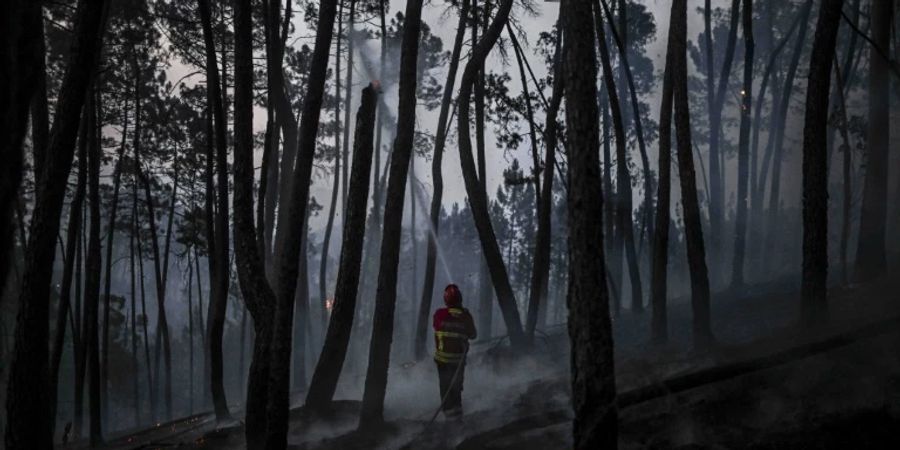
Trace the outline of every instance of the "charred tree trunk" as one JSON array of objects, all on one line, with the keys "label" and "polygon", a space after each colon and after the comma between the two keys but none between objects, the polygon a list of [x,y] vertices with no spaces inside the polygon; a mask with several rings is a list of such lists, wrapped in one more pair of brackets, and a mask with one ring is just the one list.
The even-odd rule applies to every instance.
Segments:
[{"label": "charred tree trunk", "polygon": [[343,172],[341,181],[342,191],[342,200],[341,205],[342,215],[346,213],[348,193],[349,161],[349,151],[350,111],[352,100],[353,78],[353,56],[354,48],[353,25],[355,16],[356,0],[351,0],[348,18],[347,41],[347,69],[345,86],[344,105],[343,136],[343,148],[341,152]]},{"label": "charred tree trunk", "polygon": [[742,29],[744,40],[744,55],[743,86],[741,92],[739,144],[738,149],[738,178],[735,234],[731,282],[731,288],[736,291],[744,286],[744,275],[748,206],[749,151],[750,137],[754,56],[753,21],[753,5],[752,0],[743,0]]},{"label": "charred tree trunk", "polygon": [[617,413],[614,405],[616,394],[612,334],[605,274],[602,226],[603,204],[599,160],[599,120],[596,83],[597,77],[594,31],[591,21],[591,8],[588,2],[567,1],[562,4],[566,50],[564,66],[569,167],[568,223],[569,227],[569,288],[567,302],[569,310],[568,327],[572,350],[571,363],[574,416],[574,449],[617,448]]},{"label": "charred tree trunk", "polygon": [[869,54],[870,67],[868,83],[868,120],[865,175],[857,252],[854,270],[856,280],[867,281],[884,274],[887,266],[885,239],[886,233],[888,194],[888,154],[890,138],[890,61],[884,59],[891,45],[890,39],[894,2],[888,1],[873,1],[871,11],[872,23],[871,28],[872,42]]},{"label": "charred tree trunk", "polygon": [[[19,296],[19,306],[12,359],[7,386],[7,421],[5,442],[8,449],[48,449],[52,447],[51,403],[48,395],[49,329],[49,302],[52,273],[47,268],[53,266],[59,228],[67,181],[73,160],[75,140],[81,120],[81,112],[95,69],[102,42],[106,2],[102,0],[82,0],[76,13],[73,51],[69,54],[67,67],[58,96],[55,119],[47,152],[43,181],[38,187],[40,202],[36,203],[32,216],[23,276]],[[1,269],[5,272],[5,263],[8,253],[8,227],[14,202],[7,202],[8,195],[17,199],[18,180],[21,176],[21,167],[15,164],[17,153],[21,161],[21,149],[21,138],[11,132],[19,127],[12,127],[9,134],[3,134],[11,143],[2,145],[5,158],[9,147],[10,164],[4,164],[4,171],[11,167],[10,177],[2,176],[5,185],[8,179],[11,185],[0,190],[0,221]],[[30,100],[29,96],[22,101],[22,117]],[[31,48],[23,45],[19,50],[25,52]]]},{"label": "charred tree trunk", "polygon": [[351,175],[343,236],[343,241],[335,295],[330,320],[323,347],[306,396],[306,407],[316,410],[326,409],[333,397],[346,355],[353,323],[362,258],[363,240],[365,233],[366,209],[369,189],[377,92],[371,85],[362,90],[361,105],[357,115],[353,154],[353,171]]},{"label": "charred tree trunk", "polygon": [[[710,130],[709,143],[709,212],[710,224],[709,237],[711,249],[714,255],[722,252],[723,221],[725,216],[725,200],[724,167],[720,164],[722,157],[720,147],[722,120],[722,113],[728,89],[737,37],[737,32],[740,16],[740,0],[732,0],[731,6],[729,31],[722,68],[709,113],[709,126]],[[712,60],[711,52],[708,56],[710,65]],[[707,28],[708,33],[712,31]]]},{"label": "charred tree trunk", "polygon": [[426,263],[424,275],[424,281],[416,325],[414,351],[414,357],[418,360],[425,358],[428,324],[433,295],[438,246],[437,241],[439,230],[443,189],[442,164],[444,150],[446,144],[450,109],[456,76],[458,71],[460,57],[466,29],[466,22],[469,12],[470,0],[462,0],[459,13],[459,19],[454,44],[449,63],[447,79],[445,83],[441,106],[438,119],[432,167],[432,173],[433,191],[430,208],[430,218],[433,233],[430,233],[426,253]]},{"label": "charred tree trunk", "polygon": [[834,59],[837,35],[840,23],[843,0],[824,0],[820,8],[810,61],[803,140],[803,248],[802,285],[802,319],[804,324],[809,326],[821,323],[827,313],[827,292],[828,246],[827,221],[828,203],[827,180],[827,129],[831,72],[831,66]]},{"label": "charred tree trunk", "polygon": [[[64,262],[62,281],[60,287],[58,308],[53,347],[50,363],[49,383],[48,387],[51,406],[51,427],[55,429],[59,373],[65,343],[66,327],[70,313],[70,300],[72,289],[73,274],[76,263],[80,258],[76,247],[79,241],[83,219],[82,213],[86,189],[87,171],[87,146],[85,142],[79,145],[79,165],[76,189],[71,203],[67,227],[65,251],[66,258]],[[76,390],[80,390],[83,383],[83,373],[78,370],[80,364],[76,355],[76,379],[81,380],[81,385],[76,380]],[[76,334],[78,330],[72,329],[73,343],[78,341]],[[74,353],[80,353],[79,346],[73,344]],[[80,402],[80,395],[77,395],[76,407]]]},{"label": "charred tree trunk", "polygon": [[101,159],[100,143],[94,131],[97,119],[94,101],[97,93],[88,93],[91,97],[85,105],[83,114],[88,116],[85,123],[89,133],[88,176],[88,188],[90,228],[88,241],[84,300],[85,304],[85,318],[83,342],[86,347],[89,387],[89,434],[91,446],[96,446],[102,443],[100,399],[101,394],[100,377],[99,332],[98,328],[99,316],[101,261],[101,252],[100,231],[101,225],[99,183]]},{"label": "charred tree trunk", "polygon": [[[479,189],[482,195],[488,203],[486,188],[486,165],[484,135],[485,120],[484,113],[485,106],[484,102],[485,90],[484,62],[480,61],[478,65],[478,71],[474,87],[475,119],[475,139]],[[480,258],[479,269],[479,290],[478,294],[479,302],[480,329],[483,337],[488,340],[492,335],[493,311],[490,292],[491,288],[489,264],[485,257]],[[479,40],[478,35],[479,27],[483,25],[486,29],[490,17],[487,11],[489,6],[486,0],[479,10],[477,0],[473,0],[472,47],[474,52]],[[469,103],[469,97],[460,96],[458,101]]]},{"label": "charred tree trunk", "polygon": [[835,89],[837,96],[838,127],[843,141],[841,148],[842,156],[842,214],[839,249],[839,259],[841,267],[841,281],[845,286],[849,281],[848,246],[850,223],[851,197],[852,192],[851,185],[851,146],[848,129],[847,109],[844,94],[844,80],[840,69],[835,58],[834,70],[836,81]]},{"label": "charred tree trunk", "polygon": [[[652,310],[651,325],[651,341],[655,344],[664,344],[668,339],[667,304],[667,284],[669,225],[670,221],[672,120],[675,55],[678,50],[679,30],[673,23],[669,29],[663,83],[659,127],[659,184],[657,194],[656,220],[654,236],[652,242],[651,303]],[[671,22],[676,19],[676,9],[683,6],[679,4],[673,4],[673,10],[670,18]]]},{"label": "charred tree trunk", "polygon": [[246,402],[245,427],[246,444],[249,449],[265,448],[266,418],[265,410],[268,397],[268,365],[270,360],[271,326],[275,296],[265,276],[265,267],[259,253],[253,219],[253,111],[252,0],[240,0],[235,2],[234,20],[235,38],[235,64],[234,167],[234,194],[233,199],[235,256],[242,297],[247,308],[252,316],[256,336],[248,381]]},{"label": "charred tree trunk", "polygon": [[691,306],[693,317],[692,331],[694,348],[703,348],[712,344],[713,338],[710,323],[710,291],[700,209],[697,193],[691,138],[691,131],[687,79],[687,46],[686,42],[687,26],[686,0],[677,0],[673,3],[671,24],[673,39],[671,60],[673,64],[672,79],[677,148],[677,154],[685,228],[685,233],[692,294]]},{"label": "charred tree trunk", "polygon": [[[0,292],[4,292],[9,264],[9,258],[14,247],[14,216],[19,200],[19,190],[23,173],[23,155],[22,146],[28,127],[28,111],[42,66],[41,61],[44,57],[42,12],[41,3],[24,0],[13,0],[4,4],[4,14],[0,22],[0,27],[4,30],[0,39],[0,67],[0,102],[3,106],[0,112],[0,135],[4,141],[0,145],[0,157],[4,162],[0,170]],[[41,147],[38,142],[33,142],[36,149]],[[35,181],[38,185],[41,177],[35,177]],[[72,140],[77,131],[72,131]],[[54,245],[56,240],[51,240],[50,245]],[[10,423],[16,419],[7,419]]]},{"label": "charred tree trunk", "polygon": [[[556,150],[558,143],[558,129],[557,118],[564,91],[565,84],[562,63],[562,26],[563,20],[561,8],[557,24],[557,39],[554,57],[553,78],[554,82],[553,91],[546,113],[544,132],[545,147],[544,178],[538,198],[539,205],[537,209],[538,223],[531,277],[531,288],[526,326],[526,334],[532,342],[538,319],[538,311],[541,306],[546,310],[548,306],[548,292],[552,230],[553,185],[556,161]],[[535,168],[534,176],[539,177],[539,171]]]},{"label": "charred tree trunk", "polygon": [[460,87],[458,109],[459,149],[463,176],[470,205],[474,220],[500,308],[504,318],[512,347],[522,348],[526,343],[514,295],[490,219],[487,195],[476,173],[475,162],[472,155],[472,146],[469,131],[469,99],[484,61],[499,37],[508,19],[513,0],[502,0],[496,15],[487,32],[473,50],[472,56],[465,66]]},{"label": "charred tree trunk", "polygon": [[[226,129],[222,90],[219,76],[217,58],[211,23],[211,14],[209,0],[198,0],[206,57],[207,97],[214,127],[214,137],[209,137],[215,144],[215,160],[218,188],[216,210],[214,220],[206,225],[214,228],[213,250],[209,252],[211,261],[215,260],[212,270],[211,285],[212,289],[207,320],[208,345],[210,373],[210,388],[217,420],[221,422],[230,419],[223,381],[223,366],[222,343],[229,285],[228,244],[228,197]],[[212,180],[207,180],[207,189]]]},{"label": "charred tree trunk", "polygon": [[[269,401],[267,407],[267,427],[266,448],[281,449],[286,448],[287,442],[293,312],[303,237],[305,233],[289,238],[280,232],[276,238],[277,286],[275,290],[277,300],[274,313],[270,368]],[[320,5],[319,20],[314,51],[312,56],[297,143],[298,159],[290,178],[291,186],[287,201],[282,203],[282,209],[287,210],[283,221],[279,219],[279,229],[292,230],[304,227],[307,214],[309,188],[321,107],[326,79],[326,72],[336,10],[336,0],[323,0]]]},{"label": "charred tree trunk", "polygon": [[804,45],[808,27],[809,17],[812,10],[813,2],[808,0],[804,6],[798,37],[782,90],[782,97],[779,103],[778,109],[774,114],[775,125],[772,164],[772,174],[767,222],[766,221],[767,234],[764,248],[770,252],[774,245],[777,245],[777,237],[780,231],[778,224],[779,200],[780,192],[781,172],[783,156],[783,145],[787,115],[790,105],[790,98],[793,91],[795,77]]},{"label": "charred tree trunk", "polygon": [[135,269],[135,241],[137,208],[132,204],[130,223],[129,246],[130,302],[130,330],[131,358],[133,369],[133,403],[135,422],[135,427],[141,426],[141,410],[139,372],[139,364],[137,344],[136,298]]},{"label": "charred tree trunk", "polygon": [[360,414],[359,428],[365,430],[375,429],[383,423],[383,405],[386,388],[392,338],[401,234],[406,185],[414,144],[416,101],[416,71],[421,23],[422,0],[408,0],[406,10],[401,53],[397,132],[392,155],[384,215],[384,226],[372,334],[362,407]]},{"label": "charred tree trunk", "polygon": [[634,239],[632,211],[632,200],[631,179],[627,163],[626,135],[624,129],[623,118],[607,46],[601,11],[597,0],[594,0],[594,15],[602,65],[603,80],[607,88],[616,144],[617,174],[616,213],[620,236],[624,243],[632,294],[631,303],[632,312],[641,313],[643,309],[643,298],[639,264]]}]

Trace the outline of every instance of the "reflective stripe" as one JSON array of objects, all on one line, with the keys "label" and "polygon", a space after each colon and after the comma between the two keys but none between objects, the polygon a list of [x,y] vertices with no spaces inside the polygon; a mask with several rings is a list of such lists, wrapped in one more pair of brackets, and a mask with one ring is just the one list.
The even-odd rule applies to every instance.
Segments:
[{"label": "reflective stripe", "polygon": [[435,352],[434,359],[440,362],[448,363],[451,362],[458,362],[463,360],[465,353],[452,353],[444,352],[439,350]]},{"label": "reflective stripe", "polygon": [[459,308],[448,308],[448,312],[454,315],[459,315],[463,313],[463,309]]},{"label": "reflective stripe", "polygon": [[447,331],[435,331],[435,335],[439,338],[447,337],[451,338],[468,339],[468,336],[464,334],[460,333],[453,332]]}]

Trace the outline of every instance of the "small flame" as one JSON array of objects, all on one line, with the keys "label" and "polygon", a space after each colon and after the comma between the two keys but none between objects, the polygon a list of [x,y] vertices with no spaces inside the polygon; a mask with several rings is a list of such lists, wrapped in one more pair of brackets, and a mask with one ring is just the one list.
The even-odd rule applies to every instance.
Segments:
[{"label": "small flame", "polygon": [[325,304],[326,310],[330,311],[333,309],[334,303],[334,299],[333,297],[331,298],[327,298]]}]

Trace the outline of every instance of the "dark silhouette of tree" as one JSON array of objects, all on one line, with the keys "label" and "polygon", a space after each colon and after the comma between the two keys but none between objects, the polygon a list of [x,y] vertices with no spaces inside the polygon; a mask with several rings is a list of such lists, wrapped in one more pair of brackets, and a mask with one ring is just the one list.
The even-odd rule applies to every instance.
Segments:
[{"label": "dark silhouette of tree", "polygon": [[632,312],[643,312],[643,293],[640,278],[640,271],[634,237],[634,230],[632,212],[632,201],[631,178],[627,164],[627,152],[626,145],[627,137],[625,133],[622,113],[609,55],[599,1],[594,0],[594,16],[599,45],[602,66],[603,80],[606,87],[616,139],[616,179],[617,183],[616,196],[616,214],[619,236],[624,242],[632,294],[631,303]]},{"label": "dark silhouette of tree", "polygon": [[100,410],[99,321],[101,254],[100,230],[101,225],[99,185],[101,154],[97,123],[96,102],[97,92],[88,92],[89,97],[82,114],[86,117],[84,125],[87,130],[88,148],[88,193],[90,226],[88,236],[87,257],[85,265],[84,318],[83,343],[86,347],[89,387],[89,440],[92,446],[100,445],[103,440],[102,436]]},{"label": "dark silhouette of tree", "polygon": [[[274,316],[270,368],[269,400],[267,408],[267,429],[266,448],[283,449],[287,446],[292,333],[295,299],[304,233],[285,236],[286,232],[276,234],[275,256],[277,280],[275,291],[277,299]],[[305,229],[309,197],[309,187],[315,151],[320,112],[325,88],[327,64],[336,12],[336,0],[323,0],[320,5],[315,45],[310,63],[297,140],[297,160],[292,169],[283,171],[291,186],[286,195],[282,195],[281,210],[286,211],[283,218],[279,217],[279,229],[290,230]]]},{"label": "dark silhouette of tree", "polygon": [[740,124],[738,154],[738,184],[736,212],[736,217],[731,284],[733,290],[740,289],[744,284],[744,274],[747,228],[749,167],[750,151],[749,146],[751,119],[754,54],[753,23],[753,5],[752,0],[744,0],[742,18],[742,31],[744,39],[744,55],[743,86],[740,93]]},{"label": "dark silhouette of tree", "polygon": [[360,429],[368,430],[381,425],[383,421],[383,404],[386,388],[391,346],[396,298],[397,270],[399,258],[404,197],[414,142],[416,102],[416,70],[421,22],[422,0],[408,0],[406,9],[401,52],[397,133],[392,154],[385,207],[379,273],[368,365],[359,424]]},{"label": "dark silhouette of tree", "polygon": [[[49,302],[53,264],[67,181],[72,164],[76,136],[80,125],[82,108],[94,75],[101,46],[107,5],[104,0],[81,0],[77,8],[72,46],[58,96],[42,181],[38,187],[38,201],[32,214],[22,280],[18,299],[19,303],[14,346],[7,388],[7,423],[5,441],[7,449],[52,449],[51,403],[48,396],[49,329]],[[7,258],[6,237],[7,216],[6,187],[0,193],[4,197],[2,207],[4,235],[0,235],[3,259]],[[3,143],[4,158],[9,144],[13,150],[19,149],[21,141],[12,134],[13,127],[6,138],[14,141],[10,144]],[[21,176],[21,171],[11,158],[13,169],[12,177]],[[37,28],[36,17],[23,22]],[[11,178],[11,193],[17,189],[18,183]],[[30,100],[29,96],[23,102],[25,109]],[[15,158],[15,152],[11,150],[10,157]],[[4,173],[4,184],[8,179]]]},{"label": "dark silhouette of tree", "polygon": [[469,133],[469,103],[466,99],[470,98],[483,62],[499,37],[508,19],[513,1],[505,0],[500,3],[496,14],[487,31],[475,47],[464,69],[460,87],[458,108],[459,150],[463,176],[471,210],[495,291],[511,343],[515,347],[522,347],[525,343],[524,334],[514,295],[490,219],[486,194],[476,172],[475,162],[472,153],[471,137]]},{"label": "dark silhouette of tree", "polygon": [[569,289],[567,299],[569,311],[568,329],[571,345],[572,397],[575,416],[573,430],[574,438],[573,449],[617,448],[617,413],[614,405],[616,394],[611,323],[605,273],[602,228],[603,203],[599,161],[599,116],[597,102],[595,37],[590,2],[565,1],[562,6],[565,54],[563,66],[565,80],[566,118],[569,165],[568,215],[569,225]]},{"label": "dark silhouette of tree", "polygon": [[[222,92],[217,60],[216,49],[213,35],[209,0],[198,0],[199,12],[202,25],[205,55],[208,100],[214,134],[208,137],[215,145],[215,160],[217,189],[214,215],[207,226],[211,228],[209,244],[211,248],[209,262],[212,274],[211,281],[211,290],[207,320],[207,339],[210,376],[210,388],[217,420],[221,422],[230,419],[223,381],[223,366],[222,343],[229,285],[228,216],[228,188],[226,126]],[[207,180],[208,196],[212,196],[213,192],[209,186],[212,180]],[[208,166],[213,161],[207,161]]]},{"label": "dark silhouette of tree", "polygon": [[693,317],[692,330],[694,347],[703,348],[712,344],[713,338],[710,322],[710,290],[699,203],[697,193],[691,137],[690,113],[688,100],[686,40],[687,31],[686,0],[674,0],[670,22],[672,36],[671,60],[673,64],[672,78],[678,164],[685,228],[685,236],[691,285],[691,306]]},{"label": "dark silhouette of tree", "polygon": [[[659,127],[659,155],[658,162],[659,180],[655,219],[655,228],[652,243],[651,302],[652,311],[651,322],[651,339],[653,343],[660,344],[665,343],[668,339],[667,304],[668,246],[670,221],[672,126],[673,95],[675,54],[678,49],[678,27],[670,26],[667,44],[666,59],[663,80]],[[681,6],[673,3],[673,11],[671,19],[675,18],[674,8]]]},{"label": "dark silhouette of tree", "polygon": [[343,241],[334,300],[330,320],[323,347],[306,396],[306,407],[318,410],[326,408],[332,400],[345,359],[353,325],[362,259],[363,239],[365,234],[366,206],[368,198],[372,157],[377,93],[374,86],[370,85],[362,90],[360,108],[357,114],[354,140],[353,161],[343,235]]},{"label": "dark silhouette of tree", "polygon": [[803,254],[802,277],[802,320],[807,326],[820,323],[827,312],[828,226],[828,192],[827,147],[826,143],[831,73],[831,66],[834,59],[837,35],[840,23],[843,0],[825,0],[820,7],[810,61],[804,124],[803,153]]},{"label": "dark silhouette of tree", "polygon": [[[0,71],[0,103],[3,109],[0,113],[0,134],[4,139],[0,147],[0,157],[4,162],[0,172],[0,292],[4,292],[10,257],[13,247],[13,218],[19,202],[19,189],[23,174],[23,157],[22,146],[28,126],[29,109],[35,89],[38,85],[38,75],[42,74],[43,44],[43,29],[41,3],[27,0],[12,0],[5,5],[2,23],[3,32],[0,41],[0,56],[2,60]],[[41,154],[45,148],[37,141],[35,147]],[[42,165],[43,159],[38,156],[35,168]],[[36,176],[36,183],[40,181]]]},{"label": "dark silhouette of tree", "polygon": [[885,240],[886,234],[888,191],[888,154],[890,138],[890,62],[884,56],[890,47],[894,2],[888,1],[873,1],[871,11],[871,35],[872,41],[869,53],[870,68],[868,82],[868,123],[865,174],[857,253],[855,263],[855,277],[861,281],[868,281],[885,273],[887,265]]}]

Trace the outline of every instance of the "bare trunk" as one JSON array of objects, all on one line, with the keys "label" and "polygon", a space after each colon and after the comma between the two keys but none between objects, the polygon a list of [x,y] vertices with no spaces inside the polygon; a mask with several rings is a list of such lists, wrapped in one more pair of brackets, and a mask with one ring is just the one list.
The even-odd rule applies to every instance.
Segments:
[{"label": "bare trunk", "polygon": [[362,91],[361,104],[356,121],[353,156],[353,171],[351,175],[343,236],[343,241],[334,300],[331,311],[331,315],[322,350],[306,395],[306,406],[313,409],[325,409],[332,400],[342,370],[353,325],[362,258],[363,242],[366,218],[366,205],[368,198],[372,157],[376,101],[377,92],[371,85]]},{"label": "bare trunk", "polygon": [[89,439],[92,446],[96,446],[102,443],[100,400],[100,377],[99,332],[98,328],[99,315],[101,262],[101,252],[100,231],[101,225],[99,183],[101,159],[100,143],[94,131],[97,118],[94,101],[97,94],[92,92],[82,114],[90,116],[86,119],[86,127],[89,133],[88,176],[88,188],[90,228],[88,241],[84,300],[85,304],[85,319],[83,340],[86,347],[89,387]]},{"label": "bare trunk", "polygon": [[742,29],[744,40],[744,57],[743,86],[741,92],[739,145],[738,150],[738,179],[735,234],[731,283],[731,288],[736,291],[744,286],[744,273],[748,207],[748,188],[750,150],[749,145],[751,121],[752,93],[754,58],[754,41],[752,32],[753,0],[743,0]]},{"label": "bare trunk", "polygon": [[359,424],[360,429],[371,430],[383,424],[383,411],[389,365],[396,297],[397,271],[399,256],[406,185],[414,143],[416,103],[416,69],[421,23],[422,0],[407,0],[401,52],[397,132],[392,155],[384,215],[384,223],[371,343]]},{"label": "bare trunk", "polygon": [[569,287],[567,302],[569,309],[568,329],[572,348],[571,364],[574,417],[573,432],[573,449],[617,448],[617,413],[614,405],[616,394],[612,333],[605,276],[602,224],[603,205],[599,160],[599,116],[597,103],[595,37],[592,25],[590,2],[567,2],[562,6],[565,10],[563,14],[566,51],[564,65],[569,164],[569,187],[568,210]]},{"label": "bare trunk", "polygon": [[524,334],[514,295],[490,219],[487,196],[476,173],[475,162],[472,155],[472,146],[469,131],[469,99],[484,61],[495,44],[507,21],[512,7],[512,0],[502,0],[496,15],[487,32],[473,50],[472,55],[464,70],[459,93],[458,118],[460,160],[467,193],[474,220],[500,308],[505,322],[512,347],[522,348],[525,344]]},{"label": "bare trunk", "polygon": [[[84,0],[79,3],[76,14],[73,50],[69,55],[66,72],[62,81],[56,106],[56,114],[47,153],[44,181],[38,187],[38,199],[32,217],[20,293],[14,346],[7,386],[7,421],[5,442],[8,449],[48,449],[52,447],[51,403],[48,392],[49,332],[49,305],[52,271],[48,270],[53,264],[66,186],[74,154],[75,139],[80,125],[82,108],[93,77],[102,41],[106,3],[102,0]],[[20,147],[25,128],[10,127],[10,134],[4,133],[11,142],[2,146],[4,159],[9,156],[9,164],[4,164],[3,187],[0,191],[0,253],[0,270],[5,276],[10,232],[8,228],[14,205],[17,200],[18,182],[21,178],[21,152]],[[20,119],[24,122],[30,94],[20,103],[9,103],[22,107]],[[31,17],[24,23],[38,26]],[[27,45],[20,48],[24,53],[32,49]],[[23,89],[21,94],[27,94],[29,89]],[[4,85],[4,89],[18,87]],[[9,15],[10,20],[16,20],[14,15]]]},{"label": "bare trunk", "polygon": [[831,72],[831,66],[834,59],[837,35],[842,12],[843,0],[824,0],[820,8],[810,60],[803,142],[803,265],[801,289],[802,293],[802,321],[806,326],[819,325],[827,315],[828,226],[827,159],[827,129]]},{"label": "bare trunk", "polygon": [[886,250],[886,226],[887,222],[889,149],[890,135],[890,62],[884,58],[890,47],[890,37],[894,3],[890,1],[873,1],[871,15],[872,19],[871,32],[873,42],[869,52],[870,68],[868,82],[868,120],[865,174],[858,243],[854,271],[855,279],[862,281],[866,281],[885,274],[887,265]]}]

